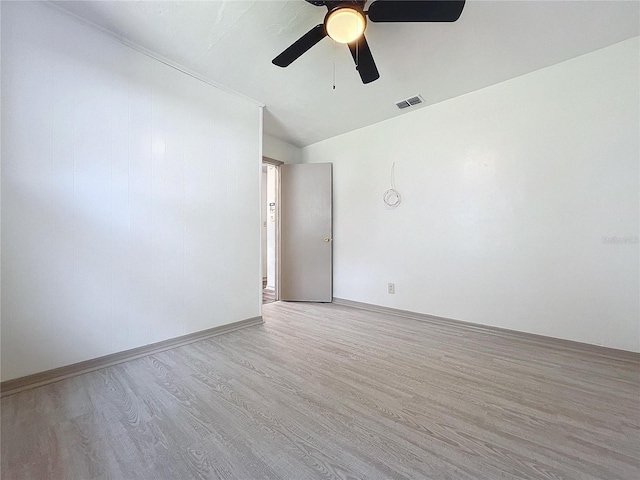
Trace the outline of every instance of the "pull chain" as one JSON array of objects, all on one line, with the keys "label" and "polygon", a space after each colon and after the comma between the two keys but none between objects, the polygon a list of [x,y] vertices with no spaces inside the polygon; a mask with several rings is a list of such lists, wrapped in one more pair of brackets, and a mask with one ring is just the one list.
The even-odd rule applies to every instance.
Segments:
[{"label": "pull chain", "polygon": [[333,44],[333,90],[337,89],[336,88],[336,66],[335,57],[336,43],[334,39]]}]

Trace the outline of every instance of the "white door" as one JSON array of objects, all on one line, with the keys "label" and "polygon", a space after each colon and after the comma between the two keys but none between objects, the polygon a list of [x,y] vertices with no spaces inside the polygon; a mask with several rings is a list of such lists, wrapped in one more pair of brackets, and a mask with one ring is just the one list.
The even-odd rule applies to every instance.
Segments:
[{"label": "white door", "polygon": [[281,166],[281,197],[280,300],[291,301],[332,302],[332,163],[320,164],[297,164]]}]

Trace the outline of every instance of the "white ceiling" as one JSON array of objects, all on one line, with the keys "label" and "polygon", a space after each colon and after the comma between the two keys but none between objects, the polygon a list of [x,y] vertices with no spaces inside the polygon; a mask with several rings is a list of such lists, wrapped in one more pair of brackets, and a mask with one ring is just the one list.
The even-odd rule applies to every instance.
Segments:
[{"label": "white ceiling", "polygon": [[[300,147],[401,114],[394,102],[420,93],[428,104],[437,103],[604,47],[640,34],[640,4],[636,1],[529,1],[525,0],[493,1],[468,0],[460,19],[456,23],[368,24],[366,35],[382,78],[368,85],[362,84],[348,49],[326,38],[286,69],[271,65],[272,59],[313,26],[323,21],[327,8],[314,6],[302,0],[277,1],[269,0],[248,1],[234,0],[173,2],[59,1],[55,4],[212,81],[266,104],[264,132]],[[332,90],[334,51],[336,88]]]}]

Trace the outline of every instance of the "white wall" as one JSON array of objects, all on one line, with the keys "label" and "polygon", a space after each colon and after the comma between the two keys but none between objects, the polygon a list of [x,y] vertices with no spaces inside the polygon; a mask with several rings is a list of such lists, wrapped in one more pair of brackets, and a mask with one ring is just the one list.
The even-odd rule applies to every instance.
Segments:
[{"label": "white wall", "polygon": [[272,136],[263,133],[263,155],[269,158],[281,161],[288,164],[293,163],[300,163],[302,156],[302,150],[298,147]]},{"label": "white wall", "polygon": [[[639,132],[639,56],[638,38],[478,91],[303,148],[304,162],[334,162],[334,240],[335,264],[334,293],[336,297],[627,350],[640,351],[638,222]],[[404,202],[395,210],[384,206],[381,195],[389,186],[390,166],[396,161],[396,183]],[[396,282],[396,295],[386,294],[387,282]],[[618,237],[617,243],[609,243],[604,237]]]},{"label": "white wall", "polygon": [[[2,339],[2,327],[2,308],[1,293],[2,289],[1,280],[1,273],[0,275],[0,376],[1,378],[2,364],[2,347],[1,349],[2,342],[1,337]],[[0,178],[1,180],[2,168],[2,135],[0,135]],[[1,220],[0,223],[0,274],[2,270],[2,262],[1,247],[2,231]],[[1,53],[2,43],[1,27],[2,23],[2,9],[0,3],[0,51]],[[2,207],[2,203],[1,198],[2,188],[1,187],[2,183],[0,180],[0,216],[1,218]],[[2,129],[2,116],[1,114],[2,106],[0,103],[0,132]],[[2,77],[2,63],[0,60],[0,80]],[[1,54],[0,57],[1,60]]]},{"label": "white wall", "polygon": [[2,2],[2,381],[260,315],[260,175],[261,109],[248,101],[223,92],[129,48],[112,39],[40,4]]}]

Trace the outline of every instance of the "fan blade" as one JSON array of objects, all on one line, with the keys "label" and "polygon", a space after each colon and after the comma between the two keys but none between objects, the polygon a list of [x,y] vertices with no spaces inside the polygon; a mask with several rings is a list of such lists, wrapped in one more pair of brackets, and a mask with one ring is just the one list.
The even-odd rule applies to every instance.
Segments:
[{"label": "fan blade", "polygon": [[378,0],[371,4],[367,13],[370,21],[375,22],[455,22],[460,16],[465,4],[464,0],[457,1],[439,0]]},{"label": "fan blade", "polygon": [[362,35],[358,41],[348,44],[350,50],[358,71],[364,84],[372,82],[378,79],[380,76],[378,71],[370,49],[364,35]]},{"label": "fan blade", "polygon": [[313,28],[304,35],[285,50],[282,53],[272,60],[272,64],[282,67],[286,67],[315,45],[327,35],[324,24],[319,24]]}]

